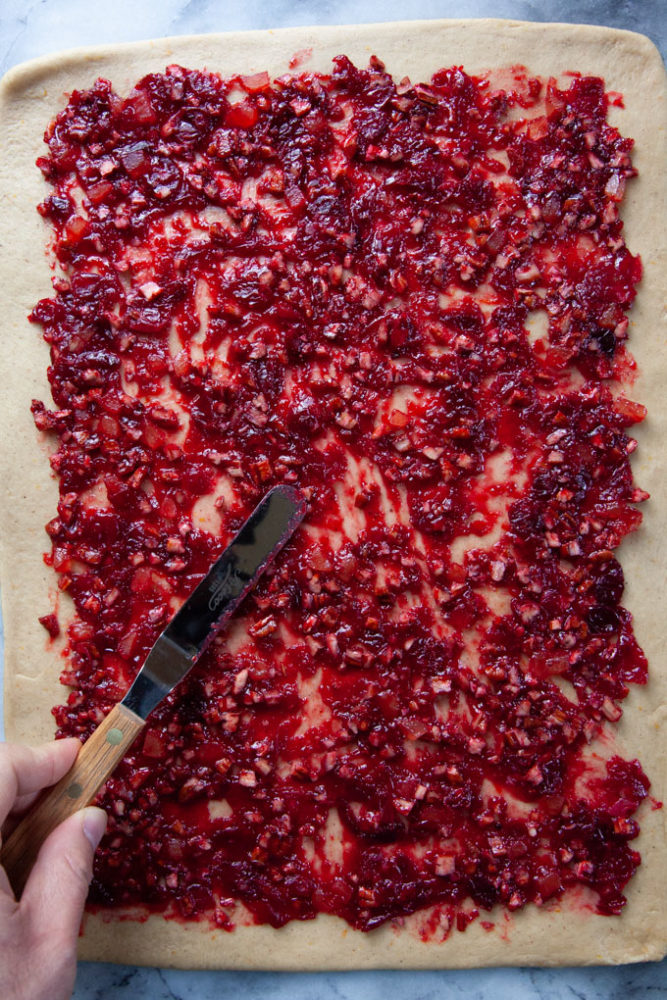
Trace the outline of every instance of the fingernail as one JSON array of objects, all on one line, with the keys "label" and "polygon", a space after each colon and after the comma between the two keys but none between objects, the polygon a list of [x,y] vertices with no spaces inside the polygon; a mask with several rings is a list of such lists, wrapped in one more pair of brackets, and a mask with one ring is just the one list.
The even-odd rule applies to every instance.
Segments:
[{"label": "fingernail", "polygon": [[84,833],[94,849],[96,849],[105,832],[107,824],[107,815],[103,810],[97,807],[87,807],[85,813],[83,827]]}]

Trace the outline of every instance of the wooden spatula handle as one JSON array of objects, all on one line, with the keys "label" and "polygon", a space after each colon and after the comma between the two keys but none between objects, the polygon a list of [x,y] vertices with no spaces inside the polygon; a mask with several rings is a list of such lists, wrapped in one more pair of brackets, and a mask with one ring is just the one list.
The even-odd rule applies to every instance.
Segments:
[{"label": "wooden spatula handle", "polygon": [[144,720],[122,704],[117,703],[82,747],[72,768],[55,786],[49,790],[21,820],[0,851],[0,862],[6,871],[17,898],[19,898],[44,840],[57,825],[73,813],[89,804],[120,761],[144,725]]}]

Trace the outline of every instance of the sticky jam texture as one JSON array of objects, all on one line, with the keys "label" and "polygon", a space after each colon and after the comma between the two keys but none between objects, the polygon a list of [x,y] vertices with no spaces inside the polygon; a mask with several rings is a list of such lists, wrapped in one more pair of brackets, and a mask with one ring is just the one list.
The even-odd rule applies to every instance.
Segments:
[{"label": "sticky jam texture", "polygon": [[[122,100],[105,79],[73,95],[46,133],[49,154],[37,161],[53,190],[39,208],[54,233],[55,294],[33,310],[51,350],[52,411],[34,401],[36,427],[52,436],[60,497],[48,559],[75,607],[62,681],[72,692],[54,711],[60,733],[87,737],[127,688],[166,622],[269,486],[298,483],[310,501],[307,522],[245,603],[242,615],[159,708],[99,797],[111,820],[96,862],[90,905],[133,906],[230,928],[240,919],[279,925],[329,912],[364,930],[428,907],[423,936],[442,935],[498,905],[512,911],[581,891],[600,914],[619,914],[625,886],[639,864],[634,814],[650,787],[639,763],[613,752],[613,729],[630,685],[646,683],[646,663],[621,602],[625,578],[613,551],[640,521],[629,458],[635,444],[626,432],[645,412],[618,391],[634,367],[623,346],[641,265],[624,244],[618,211],[631,168],[629,141],[608,124],[603,80],[571,75],[563,87],[514,68],[493,80],[443,68],[427,83],[395,82],[376,58],[362,70],[341,55],[329,75],[223,77],[173,66],[145,78]],[[41,620],[54,637],[62,624],[53,612]]]}]

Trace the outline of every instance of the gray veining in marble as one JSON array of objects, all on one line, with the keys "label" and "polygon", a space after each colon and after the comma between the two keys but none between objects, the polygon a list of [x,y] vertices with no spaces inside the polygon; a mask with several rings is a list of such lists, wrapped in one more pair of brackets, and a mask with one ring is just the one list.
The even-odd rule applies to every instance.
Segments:
[{"label": "gray veining in marble", "polygon": [[[0,75],[23,60],[72,47],[183,34],[314,24],[337,24],[445,17],[502,17],[528,20],[591,23],[640,31],[651,37],[665,56],[667,49],[667,1],[663,0],[470,0],[465,4],[447,0],[381,0],[243,0],[233,3],[215,0],[117,0],[102,5],[90,0],[0,0]],[[610,968],[522,969],[492,969],[440,972],[391,972],[387,971],[310,974],[287,973],[187,972],[81,962],[73,1000],[223,1000],[240,995],[246,1000],[384,1000],[389,994],[405,1000],[600,1000],[656,1000],[667,995],[667,962]]]},{"label": "gray veining in marble", "polygon": [[[649,964],[609,969],[569,969],[547,970],[498,969],[449,972],[393,972],[387,971],[308,974],[280,973],[216,973],[118,969],[114,975],[112,966],[104,967],[82,964],[74,1000],[108,1000],[109,996],[116,998],[144,997],[150,1000],[223,1000],[240,995],[246,1000],[385,1000],[389,994],[404,1000],[513,1000],[646,1000],[662,997],[666,990],[664,967]],[[107,969],[111,972],[102,980],[97,969]]]}]

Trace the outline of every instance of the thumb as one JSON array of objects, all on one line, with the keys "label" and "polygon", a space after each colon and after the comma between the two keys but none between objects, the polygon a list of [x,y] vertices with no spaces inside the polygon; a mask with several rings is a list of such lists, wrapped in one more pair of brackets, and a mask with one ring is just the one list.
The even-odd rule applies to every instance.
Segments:
[{"label": "thumb", "polygon": [[43,844],[22,895],[21,905],[26,911],[34,934],[56,937],[62,947],[76,947],[84,905],[92,875],[94,852],[106,828],[107,818],[105,811],[96,807],[88,807],[75,813],[53,830]]}]

